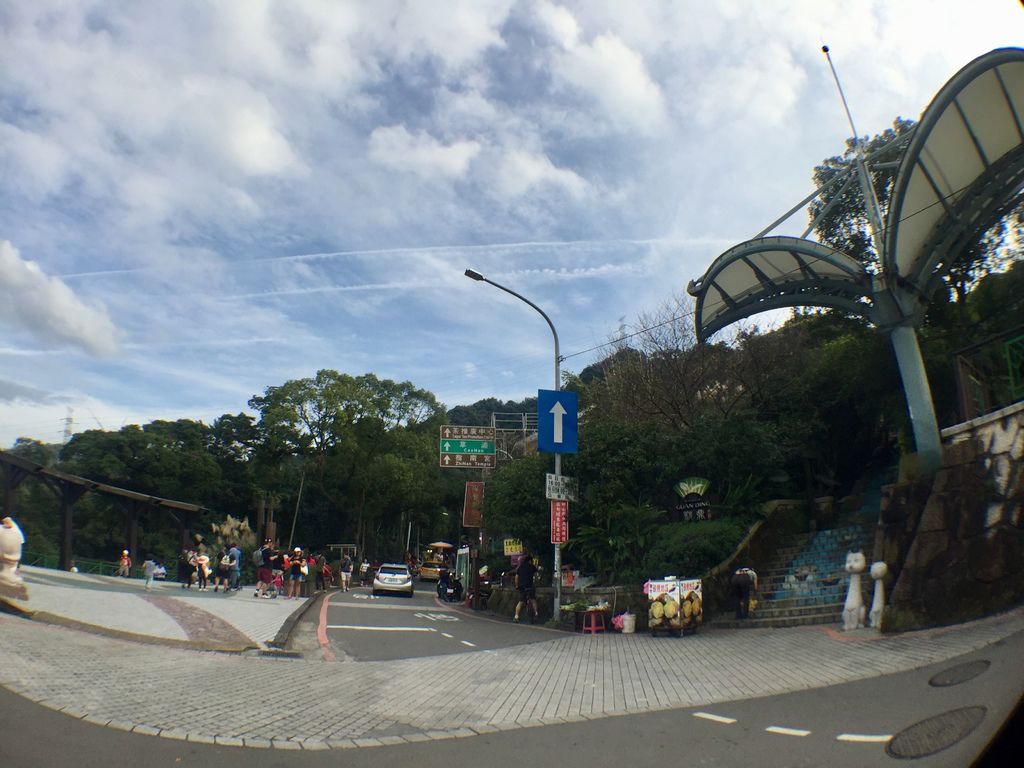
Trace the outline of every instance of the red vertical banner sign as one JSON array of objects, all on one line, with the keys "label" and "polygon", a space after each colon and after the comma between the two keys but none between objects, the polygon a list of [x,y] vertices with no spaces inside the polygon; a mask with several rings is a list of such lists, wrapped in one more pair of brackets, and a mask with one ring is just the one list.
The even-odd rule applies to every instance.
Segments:
[{"label": "red vertical banner sign", "polygon": [[484,490],[485,482],[467,482],[465,490],[462,527],[480,528],[482,523],[482,504],[484,496]]},{"label": "red vertical banner sign", "polygon": [[550,502],[551,518],[551,544],[557,544],[567,543],[568,539],[568,501],[560,500],[553,500]]}]

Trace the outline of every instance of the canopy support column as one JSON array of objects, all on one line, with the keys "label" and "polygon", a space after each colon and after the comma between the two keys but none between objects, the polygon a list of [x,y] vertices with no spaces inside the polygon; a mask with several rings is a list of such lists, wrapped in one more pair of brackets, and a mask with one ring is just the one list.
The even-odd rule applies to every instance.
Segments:
[{"label": "canopy support column", "polygon": [[890,332],[890,338],[895,353],[904,391],[921,468],[926,475],[934,475],[941,463],[942,448],[940,435],[931,392],[915,329],[909,323],[894,327]]}]

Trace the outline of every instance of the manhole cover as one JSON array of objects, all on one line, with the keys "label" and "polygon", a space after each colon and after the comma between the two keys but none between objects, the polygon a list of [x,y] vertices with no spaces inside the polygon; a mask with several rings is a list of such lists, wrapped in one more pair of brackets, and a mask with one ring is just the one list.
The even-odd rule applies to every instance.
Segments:
[{"label": "manhole cover", "polygon": [[891,757],[907,759],[920,758],[942,751],[966,737],[983,721],[987,709],[981,705],[951,711],[925,719],[896,734],[887,745],[886,751]]},{"label": "manhole cover", "polygon": [[938,673],[930,679],[929,684],[936,687],[943,687],[952,686],[966,682],[980,675],[990,667],[991,662],[987,660],[979,660],[958,665]]}]

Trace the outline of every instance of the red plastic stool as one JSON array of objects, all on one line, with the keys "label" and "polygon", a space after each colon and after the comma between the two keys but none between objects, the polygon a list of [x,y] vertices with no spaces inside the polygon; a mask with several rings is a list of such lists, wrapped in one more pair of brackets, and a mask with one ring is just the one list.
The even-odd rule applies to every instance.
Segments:
[{"label": "red plastic stool", "polygon": [[588,633],[593,634],[606,631],[603,611],[586,611],[583,617],[582,634]]}]

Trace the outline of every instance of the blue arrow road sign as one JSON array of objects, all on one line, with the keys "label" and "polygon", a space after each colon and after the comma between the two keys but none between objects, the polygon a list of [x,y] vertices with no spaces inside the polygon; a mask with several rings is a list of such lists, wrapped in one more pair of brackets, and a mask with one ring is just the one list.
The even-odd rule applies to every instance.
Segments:
[{"label": "blue arrow road sign", "polygon": [[538,451],[550,453],[578,453],[578,409],[577,396],[575,392],[552,390],[538,390]]}]

